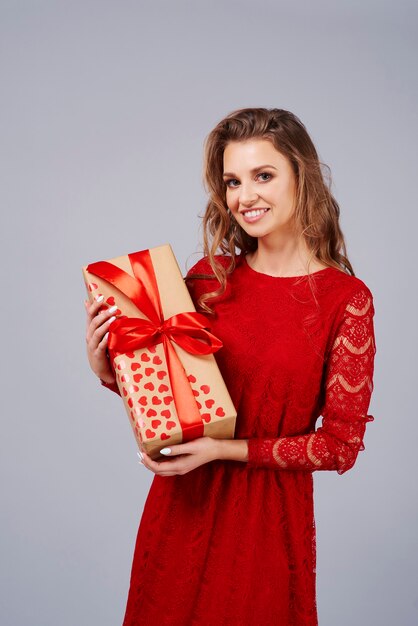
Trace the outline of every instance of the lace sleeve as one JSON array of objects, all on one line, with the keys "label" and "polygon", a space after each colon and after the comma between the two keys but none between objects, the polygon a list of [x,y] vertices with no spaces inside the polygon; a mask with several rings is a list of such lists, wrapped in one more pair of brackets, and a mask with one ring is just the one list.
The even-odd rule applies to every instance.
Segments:
[{"label": "lace sleeve", "polygon": [[324,396],[325,400],[321,414],[323,418],[322,425],[315,432],[304,435],[271,439],[249,438],[248,443],[248,466],[257,467],[268,467],[276,469],[313,471],[318,470],[335,470],[342,475],[354,465],[359,451],[364,449],[363,439],[367,422],[375,420],[373,416],[367,414],[373,387],[374,356],[376,352],[373,321],[374,314],[373,297],[366,287],[351,296],[345,307],[342,320],[337,330],[327,362]]}]

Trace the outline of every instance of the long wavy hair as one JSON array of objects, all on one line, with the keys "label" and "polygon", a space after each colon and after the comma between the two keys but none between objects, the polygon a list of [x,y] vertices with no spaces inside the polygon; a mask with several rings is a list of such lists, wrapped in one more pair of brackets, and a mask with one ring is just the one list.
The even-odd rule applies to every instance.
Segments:
[{"label": "long wavy hair", "polygon": [[[283,109],[245,108],[234,111],[219,122],[206,138],[204,148],[203,182],[209,198],[203,218],[203,232],[204,254],[209,260],[214,274],[190,274],[188,278],[216,278],[220,285],[217,290],[202,294],[197,303],[208,313],[214,312],[205,302],[220,296],[225,292],[228,274],[234,270],[236,263],[236,248],[245,254],[257,250],[257,238],[249,236],[233,217],[226,204],[226,185],[223,179],[223,155],[227,144],[256,138],[269,140],[277,150],[289,160],[296,177],[295,220],[311,254],[311,259],[316,259],[326,265],[354,275],[354,271],[347,257],[345,241],[339,225],[340,208],[331,191],[331,169],[319,160],[315,147],[304,125],[295,114]],[[230,256],[229,266],[217,262],[215,255],[219,253]]]}]

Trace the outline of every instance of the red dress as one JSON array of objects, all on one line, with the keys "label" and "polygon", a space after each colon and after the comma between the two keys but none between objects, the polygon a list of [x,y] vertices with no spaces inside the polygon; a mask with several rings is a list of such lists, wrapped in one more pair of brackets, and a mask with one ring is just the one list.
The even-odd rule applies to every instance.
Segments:
[{"label": "red dress", "polygon": [[[373,301],[371,292],[361,280],[330,267],[311,274],[311,278],[274,277],[252,270],[243,254],[239,254],[224,295],[209,304],[217,316],[209,316],[212,332],[222,340],[223,348],[214,354],[237,411],[235,439],[249,439],[249,462],[214,460],[184,475],[165,477],[155,475],[143,510],[135,548],[124,626],[317,626],[316,553],[312,471],[333,469],[341,475],[353,466],[359,451],[364,449],[363,439],[367,422],[374,418],[367,414],[371,395],[375,346],[373,326]],[[219,286],[215,278],[185,279],[195,305],[200,294],[215,290]],[[206,257],[198,261],[187,273],[213,273]],[[218,256],[219,261],[227,265],[230,257]],[[322,426],[316,427],[318,417],[322,416]]]}]

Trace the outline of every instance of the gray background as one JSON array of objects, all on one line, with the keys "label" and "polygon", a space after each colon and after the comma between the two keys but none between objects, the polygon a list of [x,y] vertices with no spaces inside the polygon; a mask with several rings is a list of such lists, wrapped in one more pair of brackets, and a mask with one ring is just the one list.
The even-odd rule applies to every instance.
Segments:
[{"label": "gray background", "polygon": [[219,119],[234,109],[246,106],[282,107],[295,112],[307,126],[322,159],[330,165],[353,268],[375,293],[377,344],[375,390],[370,412],[376,416],[366,432],[365,447],[353,469],[341,477],[335,472],[314,472],[318,552],[317,585],[320,626],[416,624],[418,616],[416,462],[416,206],[417,58],[417,4],[411,1],[361,0],[286,3],[272,0],[213,2],[2,1],[0,5],[1,95],[1,167],[3,326],[2,339],[1,538],[0,622],[8,626],[80,626],[121,624],[137,527],[153,474],[137,463],[136,447],[120,398],[100,386],[88,366],[85,351],[84,287],[80,267],[90,262],[170,242],[184,272],[201,256],[201,221],[206,199],[201,180],[203,139]]}]

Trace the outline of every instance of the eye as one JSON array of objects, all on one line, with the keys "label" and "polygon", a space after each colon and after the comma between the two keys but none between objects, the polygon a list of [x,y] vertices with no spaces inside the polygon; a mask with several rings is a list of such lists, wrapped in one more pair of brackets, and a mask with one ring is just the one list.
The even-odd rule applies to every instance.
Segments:
[{"label": "eye", "polygon": [[236,180],[238,179],[226,179],[225,182],[226,186],[231,188],[235,187],[235,184],[230,184],[233,183],[238,183],[240,182]]},{"label": "eye", "polygon": [[272,175],[266,172],[261,172],[261,173],[257,175],[260,176],[265,176],[269,178],[265,178],[261,180],[265,181],[269,180],[272,176]]}]

